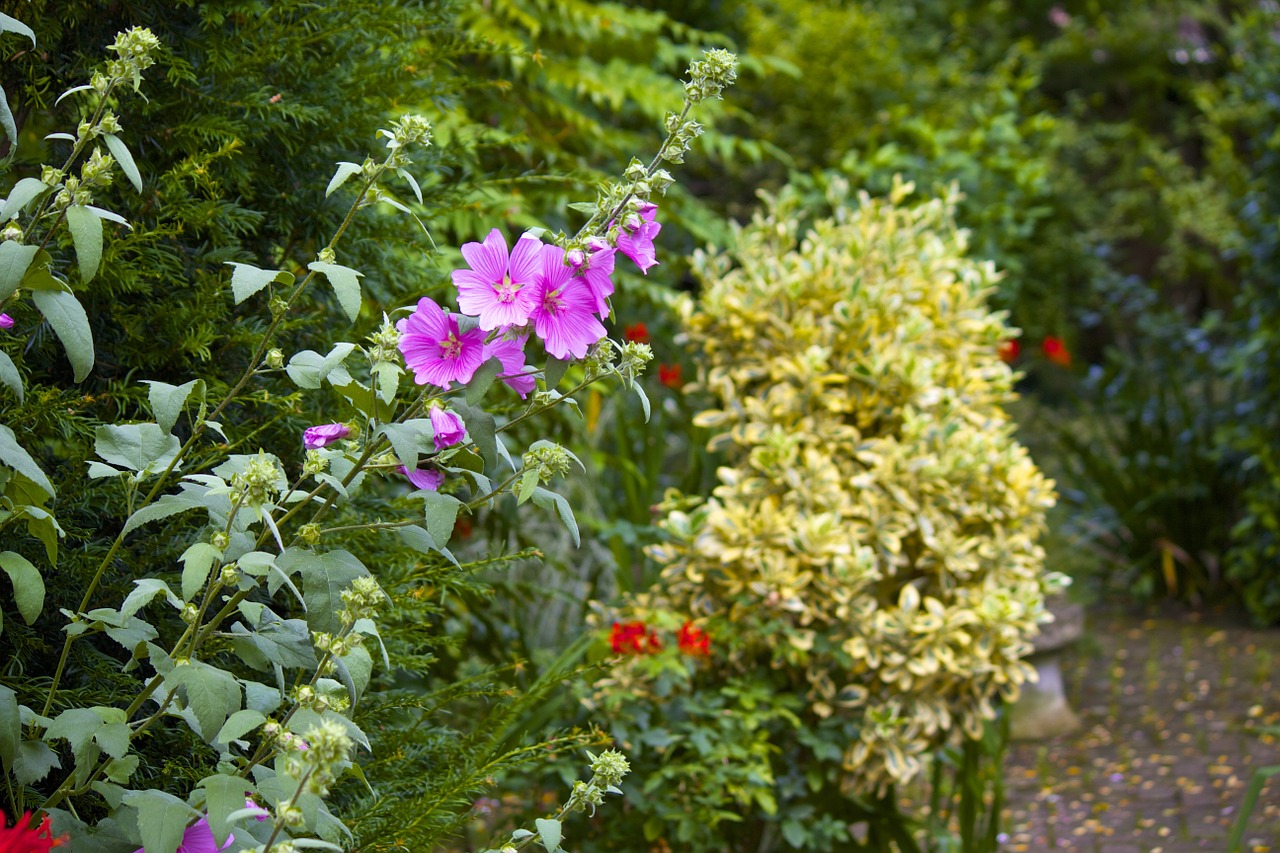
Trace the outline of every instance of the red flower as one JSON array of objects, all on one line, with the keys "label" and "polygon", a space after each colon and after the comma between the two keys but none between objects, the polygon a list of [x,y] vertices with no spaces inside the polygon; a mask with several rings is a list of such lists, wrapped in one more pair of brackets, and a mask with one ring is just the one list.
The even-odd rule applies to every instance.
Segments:
[{"label": "red flower", "polygon": [[672,389],[677,390],[683,385],[682,375],[682,369],[681,365],[677,364],[672,365],[663,363],[659,365],[659,382],[663,385]]},{"label": "red flower", "polygon": [[1007,339],[999,344],[997,351],[999,358],[1003,361],[1011,364],[1017,360],[1021,354],[1021,348],[1019,342],[1015,339]]},{"label": "red flower", "polygon": [[650,343],[650,338],[646,323],[639,322],[626,327],[624,333],[625,340],[637,343]]},{"label": "red flower", "polygon": [[1053,336],[1046,336],[1042,343],[1042,351],[1046,358],[1052,362],[1062,367],[1070,367],[1072,360],[1072,356],[1061,339]]},{"label": "red flower", "polygon": [[644,622],[638,621],[623,623],[614,623],[610,635],[610,645],[615,654],[643,654],[656,652],[661,649],[661,642],[656,633],[648,631]]},{"label": "red flower", "polygon": [[677,636],[678,649],[683,654],[691,656],[700,656],[704,657],[710,655],[710,636],[690,622],[686,621],[679,630]]},{"label": "red flower", "polygon": [[52,837],[50,818],[46,815],[38,827],[30,827],[32,816],[30,812],[25,813],[12,828],[4,828],[5,821],[4,814],[0,811],[0,853],[44,853],[67,842],[67,836]]}]

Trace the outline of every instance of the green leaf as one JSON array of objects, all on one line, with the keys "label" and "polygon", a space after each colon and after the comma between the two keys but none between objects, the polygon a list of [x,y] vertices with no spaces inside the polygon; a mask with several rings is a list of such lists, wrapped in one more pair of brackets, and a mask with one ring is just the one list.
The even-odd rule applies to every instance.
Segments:
[{"label": "green leaf", "polygon": [[267,719],[266,715],[257,710],[243,709],[232,714],[220,730],[215,739],[217,743],[228,744],[233,740],[237,740],[265,723]]},{"label": "green leaf", "polygon": [[166,494],[155,502],[134,512],[125,523],[122,535],[126,535],[144,524],[192,509],[205,508],[204,504],[197,499],[186,494]]},{"label": "green leaf", "polygon": [[193,390],[199,387],[197,399],[203,403],[205,396],[204,380],[198,379],[189,381],[179,386],[175,386],[164,382],[146,379],[143,383],[149,385],[149,400],[152,412],[157,419],[158,425],[163,432],[168,433],[174,428],[186,402]]},{"label": "green leaf", "polygon": [[307,621],[312,630],[335,634],[342,627],[337,613],[343,608],[340,595],[356,578],[369,576],[369,572],[354,555],[342,550],[317,554],[298,548],[290,548],[277,559],[277,565],[286,574],[301,573],[303,581],[303,596],[307,609]]},{"label": "green leaf", "polygon": [[138,192],[142,192],[142,177],[128,148],[123,141],[113,134],[104,134],[104,139],[109,150],[129,180]]},{"label": "green leaf", "polygon": [[123,796],[124,802],[138,810],[137,822],[145,853],[175,853],[182,841],[189,823],[201,815],[183,801],[172,795],[156,789],[127,791]]},{"label": "green leaf", "polygon": [[232,813],[244,809],[248,795],[256,790],[253,783],[241,777],[228,774],[220,774],[204,778],[197,784],[206,790],[207,817],[218,849],[222,848],[231,832],[232,825],[228,818]]},{"label": "green leaf", "polygon": [[341,306],[351,321],[355,321],[359,313],[361,305],[361,292],[359,279],[363,274],[356,270],[340,265],[317,261],[309,264],[308,268],[324,275],[330,283]]},{"label": "green leaf", "polygon": [[209,577],[211,569],[215,566],[222,556],[222,551],[208,543],[198,542],[190,546],[181,557],[184,566],[181,579],[182,598],[184,602],[190,602],[204,586]]},{"label": "green leaf", "polygon": [[348,384],[352,379],[341,366],[346,357],[354,350],[355,345],[347,342],[339,342],[326,357],[310,350],[303,350],[293,356],[286,367],[286,372],[300,388],[311,390],[320,388],[322,381],[327,379],[335,386]]},{"label": "green leaf", "polygon": [[417,467],[420,455],[433,453],[435,449],[433,441],[434,431],[429,419],[413,419],[400,423],[389,423],[382,425],[381,430],[388,438],[396,455],[404,465],[411,470]]},{"label": "green leaf", "polygon": [[29,177],[22,179],[15,183],[3,205],[0,209],[0,222],[6,222],[18,216],[27,205],[51,188],[37,178]]},{"label": "green leaf", "polygon": [[234,302],[238,304],[264,288],[270,283],[279,280],[287,286],[293,283],[294,277],[290,272],[278,270],[264,270],[251,265],[232,262],[227,262],[233,269],[231,284]]},{"label": "green leaf", "polygon": [[33,48],[37,46],[36,39],[34,32],[29,26],[6,14],[0,13],[0,32],[13,32],[25,36],[30,39]]},{"label": "green leaf", "polygon": [[493,477],[497,469],[499,460],[498,443],[495,420],[489,413],[479,408],[455,401],[453,407],[465,423],[469,437],[476,447],[484,460],[487,472]]},{"label": "green leaf", "polygon": [[361,165],[355,163],[344,161],[339,161],[337,169],[333,177],[327,186],[325,194],[326,198],[339,188],[343,183],[353,175],[361,171]]},{"label": "green leaf", "polygon": [[45,547],[45,552],[51,567],[56,567],[57,561],[58,539],[66,535],[52,514],[37,506],[27,505],[19,507],[20,513],[26,517],[28,534],[40,540]]},{"label": "green leaf", "polygon": [[550,356],[549,355],[544,370],[545,390],[550,391],[554,389],[559,384],[571,362]]},{"label": "green leaf", "polygon": [[16,123],[10,107],[7,100],[7,95],[1,85],[0,87],[0,128],[5,132],[6,136],[11,142],[16,143],[17,135]]},{"label": "green leaf", "polygon": [[502,369],[501,362],[495,357],[487,360],[478,368],[471,380],[467,383],[465,397],[469,406],[477,406],[481,401]]},{"label": "green leaf", "polygon": [[42,741],[23,741],[19,745],[14,764],[14,778],[21,785],[33,785],[46,777],[51,770],[62,766],[56,753]]},{"label": "green leaf", "polygon": [[569,531],[576,547],[580,547],[580,532],[572,509],[568,501],[561,495],[544,488],[538,487],[533,490],[532,499],[537,506],[544,509],[554,509],[561,521]]},{"label": "green leaf", "polygon": [[14,391],[20,403],[24,401],[24,387],[22,379],[12,359],[5,352],[0,352],[0,382],[9,387]]},{"label": "green leaf", "polygon": [[446,547],[452,535],[458,513],[462,506],[462,502],[451,495],[428,491],[420,491],[414,495],[423,499],[426,528],[437,550]]},{"label": "green leaf", "polygon": [[192,661],[186,665],[176,667],[166,678],[166,684],[183,687],[188,706],[198,721],[200,735],[207,741],[212,741],[230,716],[241,707],[241,695],[239,686],[233,676],[222,670],[200,661]]},{"label": "green leaf", "polygon": [[[264,614],[263,621],[256,630],[249,630],[239,623],[232,626],[232,644],[239,655],[252,665],[251,659],[256,651],[263,663],[274,663],[287,668],[304,668],[314,670],[318,664],[308,624],[302,619],[280,620],[272,615]],[[267,669],[265,665],[256,668]]]},{"label": "green leaf", "polygon": [[129,470],[143,472],[160,471],[169,465],[180,450],[182,442],[155,423],[138,423],[121,425],[109,424],[99,425],[95,431],[95,453],[107,462]]},{"label": "green leaf", "polygon": [[82,282],[87,283],[95,276],[101,260],[103,247],[103,235],[102,220],[82,206],[72,205],[66,209],[65,214],[67,223],[73,242],[81,275]]},{"label": "green leaf", "polygon": [[95,356],[93,340],[86,313],[73,294],[59,290],[31,290],[31,296],[37,308],[49,323],[60,340],[73,369],[74,381],[79,382],[88,376],[94,365]]},{"label": "green leaf", "polygon": [[0,462],[22,474],[30,480],[50,498],[55,497],[55,491],[50,481],[27,451],[18,444],[13,431],[0,423]]},{"label": "green leaf", "polygon": [[83,766],[88,755],[88,748],[95,735],[107,722],[90,708],[71,708],[58,715],[47,728],[44,736],[45,740],[64,739],[69,743],[78,766]]},{"label": "green leaf", "polygon": [[137,613],[140,609],[148,604],[158,595],[164,595],[168,603],[177,610],[182,610],[183,602],[178,599],[164,581],[154,578],[144,578],[134,580],[135,587],[126,598],[121,607],[119,612],[122,622]]},{"label": "green leaf", "polygon": [[122,758],[128,753],[131,729],[124,722],[108,722],[94,734],[94,738],[105,753],[114,758]]},{"label": "green leaf", "polygon": [[109,638],[118,643],[127,651],[132,654],[136,652],[139,645],[155,639],[159,634],[152,625],[135,616],[124,620],[122,625],[115,626],[106,625],[103,630]]},{"label": "green leaf", "polygon": [[562,826],[559,820],[547,818],[540,818],[535,820],[540,842],[549,853],[557,853],[560,849],[560,843],[562,836]]},{"label": "green leaf", "polygon": [[39,571],[24,556],[12,551],[0,552],[0,567],[9,575],[14,587],[14,595],[18,610],[27,625],[33,624],[39,616],[42,610],[45,596],[45,586]]},{"label": "green leaf", "polygon": [[19,287],[38,251],[38,246],[26,246],[11,240],[7,240],[0,244],[0,300],[8,299]]},{"label": "green leaf", "polygon": [[127,783],[141,761],[137,754],[130,754],[121,758],[113,759],[106,764],[103,774],[111,781],[122,785]]},{"label": "green leaf", "polygon": [[535,467],[524,469],[520,478],[516,489],[517,503],[519,505],[528,501],[532,496],[540,481],[539,470]]},{"label": "green leaf", "polygon": [[0,684],[0,772],[8,773],[13,766],[21,738],[21,719],[15,692],[9,688]]}]

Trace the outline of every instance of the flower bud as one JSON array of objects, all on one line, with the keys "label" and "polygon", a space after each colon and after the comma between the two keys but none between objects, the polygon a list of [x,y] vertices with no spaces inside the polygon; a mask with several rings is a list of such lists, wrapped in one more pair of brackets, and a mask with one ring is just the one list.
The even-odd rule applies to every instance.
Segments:
[{"label": "flower bud", "polygon": [[229,536],[223,532],[217,532],[211,537],[210,544],[220,551],[225,551],[229,544]]},{"label": "flower bud", "polygon": [[630,770],[629,763],[623,754],[610,748],[597,757],[592,757],[591,769],[599,784],[604,787],[617,786]]},{"label": "flower bud", "polygon": [[194,624],[197,620],[199,616],[198,608],[193,604],[188,603],[182,608],[181,615],[182,620],[188,624]]},{"label": "flower bud", "polygon": [[240,576],[237,564],[233,562],[228,564],[222,568],[220,576],[220,583],[224,586],[234,586],[238,584]]},{"label": "flower bud", "polygon": [[284,365],[284,354],[279,348],[271,348],[265,356],[264,362],[268,368],[275,369],[281,369]]},{"label": "flower bud", "polygon": [[321,529],[318,524],[312,523],[301,526],[298,532],[299,539],[306,545],[313,547],[320,543],[321,537]]},{"label": "flower bud", "polygon": [[21,227],[13,222],[4,226],[3,230],[0,230],[0,240],[9,241],[21,241],[23,232]]}]

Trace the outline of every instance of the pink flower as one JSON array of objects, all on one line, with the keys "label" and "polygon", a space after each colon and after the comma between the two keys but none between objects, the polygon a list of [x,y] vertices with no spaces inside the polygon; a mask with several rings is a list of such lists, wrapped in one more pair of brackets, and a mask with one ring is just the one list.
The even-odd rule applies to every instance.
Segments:
[{"label": "pink flower", "polygon": [[432,406],[429,416],[434,433],[434,442],[437,450],[443,450],[461,441],[465,435],[465,427],[460,417],[454,412]]},{"label": "pink flower", "polygon": [[610,307],[606,299],[613,294],[615,287],[610,277],[614,271],[616,249],[606,247],[596,250],[580,265],[576,267],[577,273],[585,282],[596,301],[596,313],[603,317],[608,316]]},{"label": "pink flower", "polygon": [[[207,819],[202,817],[185,831],[182,840],[175,853],[218,853],[231,847],[234,840],[234,835],[228,835],[227,841],[220,847],[217,846],[212,830],[208,823]],[[140,847],[133,853],[145,853],[144,848]]]},{"label": "pink flower", "polygon": [[398,470],[418,489],[432,491],[437,491],[446,478],[444,472],[434,469],[424,469],[420,468],[410,471],[404,466],[400,466]]},{"label": "pink flower", "polygon": [[402,334],[399,345],[408,368],[414,372],[416,384],[430,384],[447,389],[451,381],[468,382],[482,363],[484,334],[480,329],[473,329],[461,334],[456,318],[446,312],[432,300],[424,297],[420,300],[414,313],[396,325]]},{"label": "pink flower", "polygon": [[267,810],[263,808],[255,801],[251,798],[246,798],[245,804],[245,808],[253,810],[255,812],[253,816],[255,820],[260,822],[266,820],[270,817],[271,813]]},{"label": "pink flower", "polygon": [[629,258],[647,275],[647,270],[657,264],[653,242],[653,238],[660,232],[661,225],[655,221],[657,206],[651,203],[646,203],[640,207],[638,220],[633,213],[625,220],[616,241],[617,249]]},{"label": "pink flower", "polygon": [[8,330],[12,329],[15,324],[14,319],[5,313],[0,313],[0,329]]},{"label": "pink flower", "polygon": [[536,279],[540,271],[540,255],[545,246],[538,239],[520,238],[508,258],[507,241],[495,227],[482,243],[473,242],[462,245],[461,251],[471,269],[454,271],[451,278],[458,289],[458,303],[462,312],[479,317],[480,329],[489,331],[504,325],[525,325],[535,307],[537,294]]},{"label": "pink flower", "polygon": [[526,371],[526,362],[524,348],[528,335],[511,339],[500,337],[485,345],[484,359],[498,358],[502,366],[501,379],[524,399],[536,386],[536,379],[532,373]]},{"label": "pink flower", "polygon": [[308,427],[303,434],[303,441],[305,449],[319,449],[327,446],[350,435],[350,428],[341,422]]},{"label": "pink flower", "polygon": [[531,316],[537,335],[541,338],[548,353],[558,359],[583,358],[589,346],[604,337],[606,331],[595,315],[596,299],[583,279],[574,277],[572,268],[564,263],[564,250],[554,246],[547,246],[543,253],[543,268],[540,284],[538,305]]}]

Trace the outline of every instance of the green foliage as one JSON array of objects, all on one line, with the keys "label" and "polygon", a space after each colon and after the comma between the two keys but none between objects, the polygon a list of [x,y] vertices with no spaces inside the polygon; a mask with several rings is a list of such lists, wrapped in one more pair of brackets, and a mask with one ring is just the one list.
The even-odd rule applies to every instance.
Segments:
[{"label": "green foliage", "polygon": [[[709,762],[720,769],[679,786],[654,784],[639,807],[653,837],[662,821],[694,846],[776,847],[778,834],[804,849],[885,849],[889,838],[911,850],[910,821],[894,814],[895,790],[917,778],[940,748],[981,738],[997,698],[1014,699],[1031,668],[1022,660],[1044,615],[1043,596],[1060,579],[1044,573],[1038,544],[1053,491],[1016,441],[1004,410],[1014,377],[995,351],[1011,332],[985,305],[997,277],[992,264],[967,260],[950,199],[905,206],[911,186],[898,186],[888,202],[861,196],[855,206],[833,191],[832,214],[803,231],[795,194],[773,199],[724,252],[696,258],[704,293],[686,318],[690,345],[702,353],[698,384],[715,402],[694,420],[714,433],[710,445],[729,455],[712,498],[669,496],[662,525],[670,540],[650,550],[663,573],[652,589],[628,597],[620,618],[670,630],[684,623],[678,651],[697,654],[686,633],[693,624],[711,635],[711,664],[687,663],[671,652],[629,656],[592,694],[646,775],[673,779]],[[843,833],[853,815],[875,825],[867,847],[856,847]]]}]

